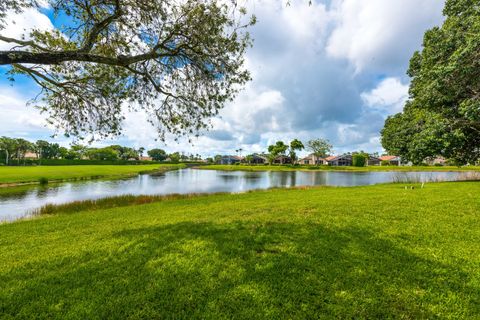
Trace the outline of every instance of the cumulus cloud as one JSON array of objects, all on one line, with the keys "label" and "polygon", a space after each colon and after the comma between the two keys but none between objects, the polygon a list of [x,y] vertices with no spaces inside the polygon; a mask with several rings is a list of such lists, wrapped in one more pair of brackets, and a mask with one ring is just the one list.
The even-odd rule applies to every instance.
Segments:
[{"label": "cumulus cloud", "polygon": [[2,116],[0,119],[0,136],[3,135],[14,137],[18,137],[35,138],[37,135],[48,136],[53,133],[53,128],[47,128],[45,118],[41,115],[39,111],[27,105],[29,98],[20,94],[14,89],[10,87],[0,87],[0,108]]},{"label": "cumulus cloud", "polygon": [[[43,31],[53,30],[54,26],[48,17],[37,10],[32,8],[27,8],[21,13],[16,13],[12,11],[7,13],[8,18],[6,27],[0,31],[2,35],[11,38],[29,40],[30,38],[30,33],[33,29],[37,29]],[[15,44],[0,41],[0,50],[8,50],[15,46]]]},{"label": "cumulus cloud", "polygon": [[368,107],[375,108],[385,111],[390,114],[395,113],[401,112],[408,98],[408,90],[409,88],[407,84],[403,84],[398,78],[386,78],[378,84],[378,86],[370,91],[362,93],[361,96],[363,100]]},{"label": "cumulus cloud", "polygon": [[442,9],[445,2],[436,0],[397,0],[393,1],[377,0],[335,0],[332,6],[332,14],[335,18],[335,26],[328,40],[327,51],[332,57],[348,59],[355,67],[357,72],[366,69],[384,73],[390,71],[403,71],[406,63],[413,52],[418,49],[425,30],[439,23],[442,19]]}]

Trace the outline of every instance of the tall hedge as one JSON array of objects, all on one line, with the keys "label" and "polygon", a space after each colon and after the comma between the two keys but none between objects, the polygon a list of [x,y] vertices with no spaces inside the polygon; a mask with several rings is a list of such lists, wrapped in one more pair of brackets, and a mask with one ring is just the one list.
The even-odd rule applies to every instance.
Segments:
[{"label": "tall hedge", "polygon": [[367,156],[363,154],[354,154],[352,158],[352,162],[353,166],[358,167],[365,167],[367,163]]}]

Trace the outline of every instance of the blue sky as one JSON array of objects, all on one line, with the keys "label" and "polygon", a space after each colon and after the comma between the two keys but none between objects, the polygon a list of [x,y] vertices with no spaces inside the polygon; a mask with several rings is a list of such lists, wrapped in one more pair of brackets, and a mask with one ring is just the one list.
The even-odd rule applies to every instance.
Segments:
[{"label": "blue sky", "polygon": [[[212,119],[213,129],[189,144],[182,139],[178,144],[169,136],[165,145],[155,140],[155,130],[147,124],[145,115],[140,113],[128,114],[124,126],[124,135],[118,139],[96,142],[97,145],[118,143],[136,147],[162,147],[170,151],[181,151],[211,155],[219,153],[234,153],[235,149],[241,148],[247,152],[263,152],[267,145],[281,139],[287,142],[295,138],[305,141],[319,137],[330,139],[337,153],[362,149],[369,152],[382,151],[378,134],[386,117],[401,110],[407,97],[409,79],[405,74],[411,54],[420,48],[425,29],[441,24],[443,1],[433,0],[343,0],[317,1],[310,7],[306,1],[292,1],[292,6],[285,6],[285,0],[249,0],[249,11],[257,16],[258,22],[250,31],[254,39],[254,47],[247,52],[247,67],[252,73],[253,79],[233,102],[225,107],[218,118]],[[12,84],[7,81],[3,67],[0,79],[0,135],[23,137],[30,140],[47,139],[54,131],[46,126],[42,116],[26,102],[38,93],[38,88],[30,80],[20,77]],[[15,19],[16,25],[1,31],[2,35],[14,37],[32,27],[49,29],[66,22],[61,19],[54,20],[48,9],[38,13],[28,10],[20,17],[10,16]],[[61,136],[55,139],[66,146],[71,141]],[[7,44],[0,42],[0,49],[5,50]]]}]

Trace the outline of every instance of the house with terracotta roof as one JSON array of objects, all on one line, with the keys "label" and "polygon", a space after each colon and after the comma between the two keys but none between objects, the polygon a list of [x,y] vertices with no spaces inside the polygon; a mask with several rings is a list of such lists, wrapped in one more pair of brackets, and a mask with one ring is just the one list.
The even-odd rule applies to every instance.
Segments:
[{"label": "house with terracotta roof", "polygon": [[388,161],[389,164],[392,165],[399,166],[401,163],[401,158],[397,156],[387,155],[388,156],[383,156],[379,157],[379,158],[381,162]]},{"label": "house with terracotta roof", "polygon": [[345,155],[335,156],[330,156],[325,158],[325,162],[326,161],[328,165],[333,166],[352,166],[353,162],[352,157],[352,155],[348,154],[343,154]]}]

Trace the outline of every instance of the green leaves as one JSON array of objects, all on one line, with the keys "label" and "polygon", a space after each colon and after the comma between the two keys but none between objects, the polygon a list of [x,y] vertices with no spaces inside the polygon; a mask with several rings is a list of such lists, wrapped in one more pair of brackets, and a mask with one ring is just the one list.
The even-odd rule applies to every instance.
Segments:
[{"label": "green leaves", "polygon": [[[40,109],[50,116],[48,121],[67,134],[94,139],[113,136],[121,134],[125,110],[134,110],[147,113],[149,122],[157,128],[160,139],[168,132],[176,136],[197,134],[202,130],[209,127],[208,119],[217,114],[227,101],[231,101],[246,82],[250,80],[250,74],[244,67],[244,52],[252,43],[246,28],[255,23],[255,16],[248,18],[246,9],[237,7],[235,2],[227,2],[212,0],[190,0],[179,2],[171,0],[142,1],[130,0],[101,0],[71,1],[49,0],[55,16],[68,15],[72,22],[58,30],[47,32],[34,31],[30,35],[33,41],[12,40],[21,46],[8,52],[0,52],[0,63],[13,65],[12,74],[23,74],[32,78],[41,88],[38,103]],[[19,0],[8,0],[8,7],[20,10],[29,6],[39,7],[35,1]],[[6,19],[4,10],[0,8],[0,23]]]},{"label": "green leaves", "polygon": [[479,1],[448,0],[443,13],[447,16],[443,25],[425,32],[423,50],[414,54],[410,62],[408,74],[412,79],[410,89],[410,99],[403,113],[388,118],[382,131],[382,144],[388,152],[401,156],[416,163],[420,163],[427,157],[443,156],[459,163],[475,163],[480,157],[480,81],[480,18]]}]

